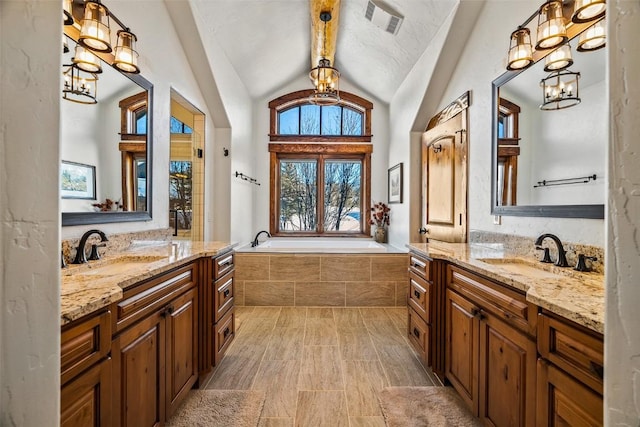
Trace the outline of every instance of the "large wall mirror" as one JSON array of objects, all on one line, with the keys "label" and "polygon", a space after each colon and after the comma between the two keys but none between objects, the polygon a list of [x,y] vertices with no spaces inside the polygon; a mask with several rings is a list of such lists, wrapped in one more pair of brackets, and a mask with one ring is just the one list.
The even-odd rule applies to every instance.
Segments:
[{"label": "large wall mirror", "polygon": [[65,89],[74,81],[86,87],[89,96],[68,94],[61,102],[61,210],[63,226],[132,221],[151,220],[151,173],[152,153],[151,140],[152,84],[140,75],[122,73],[101,60],[102,72],[93,76],[87,73],[73,77],[68,66],[76,52],[76,42],[67,35],[65,39],[68,52],[63,53],[63,76]]},{"label": "large wall mirror", "polygon": [[[570,41],[573,63],[567,70],[580,73],[578,95],[581,102],[568,108],[546,110],[540,109],[544,99],[541,81],[551,74],[544,70],[545,59],[541,59],[527,69],[518,72],[508,71],[493,82],[492,210],[493,215],[531,216],[576,218],[604,218],[604,206],[606,195],[605,169],[608,140],[608,116],[605,74],[606,68],[606,49],[577,52],[577,37]],[[568,85],[566,90],[576,90]]]}]

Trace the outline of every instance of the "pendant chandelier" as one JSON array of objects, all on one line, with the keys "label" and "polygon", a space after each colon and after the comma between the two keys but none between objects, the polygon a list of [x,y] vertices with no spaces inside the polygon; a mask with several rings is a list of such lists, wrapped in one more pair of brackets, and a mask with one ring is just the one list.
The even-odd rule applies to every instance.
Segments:
[{"label": "pendant chandelier", "polygon": [[97,83],[98,79],[97,74],[84,71],[74,64],[67,64],[63,75],[64,82],[63,85],[63,99],[82,104],[97,104]]},{"label": "pendant chandelier", "polygon": [[582,101],[579,96],[579,85],[580,73],[565,70],[550,73],[552,74],[541,80],[541,85],[543,93],[543,101],[539,108],[542,110],[557,110],[567,108],[578,104]]},{"label": "pendant chandelier", "polygon": [[326,54],[326,30],[327,24],[331,19],[331,12],[320,12],[320,20],[324,23],[323,34],[323,48],[322,57],[319,61],[318,66],[314,68],[310,71],[309,76],[314,86],[314,91],[309,98],[309,102],[315,105],[334,105],[340,103],[339,86],[340,73],[336,68],[332,67],[329,59],[325,58]]}]

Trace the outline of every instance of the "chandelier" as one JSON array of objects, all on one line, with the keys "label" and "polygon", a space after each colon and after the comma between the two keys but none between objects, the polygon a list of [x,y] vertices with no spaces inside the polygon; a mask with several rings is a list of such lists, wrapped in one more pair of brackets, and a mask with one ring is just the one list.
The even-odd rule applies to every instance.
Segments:
[{"label": "chandelier", "polygon": [[338,70],[331,66],[330,60],[324,57],[326,54],[326,32],[327,22],[331,20],[331,12],[320,12],[320,20],[324,22],[323,37],[323,56],[319,61],[318,66],[314,68],[310,71],[309,76],[314,86],[314,91],[309,98],[309,102],[315,105],[334,105],[340,103],[339,88],[339,84],[340,74]]}]

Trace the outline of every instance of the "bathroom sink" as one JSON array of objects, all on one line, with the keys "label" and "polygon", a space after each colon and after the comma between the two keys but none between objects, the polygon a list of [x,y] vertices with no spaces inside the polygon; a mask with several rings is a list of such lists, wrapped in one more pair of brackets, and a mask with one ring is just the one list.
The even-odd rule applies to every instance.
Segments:
[{"label": "bathroom sink", "polygon": [[476,260],[489,264],[494,265],[501,270],[505,270],[511,273],[539,278],[552,278],[556,279],[560,276],[574,276],[579,273],[570,268],[563,268],[547,263],[543,263],[523,258],[479,258]]},{"label": "bathroom sink", "polygon": [[167,256],[153,255],[123,255],[110,259],[103,259],[94,265],[90,264],[86,266],[87,268],[75,274],[75,276],[110,276],[116,274],[121,274],[140,269],[146,264],[161,260],[167,259]]}]

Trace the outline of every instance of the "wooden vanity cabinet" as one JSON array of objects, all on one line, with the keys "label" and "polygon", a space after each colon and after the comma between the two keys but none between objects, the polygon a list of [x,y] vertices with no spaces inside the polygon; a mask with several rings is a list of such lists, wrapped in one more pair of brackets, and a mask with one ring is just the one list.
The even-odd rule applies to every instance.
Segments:
[{"label": "wooden vanity cabinet", "polygon": [[446,313],[446,345],[445,375],[473,413],[486,425],[497,426],[534,426],[536,421],[536,356],[535,329],[536,307],[526,302],[525,295],[455,266],[449,265],[447,269]]},{"label": "wooden vanity cabinet", "polygon": [[568,320],[543,311],[539,316],[538,325],[538,351],[540,355],[537,367],[538,381],[537,396],[538,426],[594,426],[603,425],[603,336]]},{"label": "wooden vanity cabinet", "polygon": [[202,315],[200,321],[200,337],[199,352],[200,356],[199,375],[199,384],[205,384],[222,359],[226,350],[235,336],[235,313],[234,309],[235,295],[235,256],[233,252],[228,252],[214,257],[201,259],[202,271],[200,289],[201,298],[200,307]]},{"label": "wooden vanity cabinet", "polygon": [[109,310],[102,310],[63,326],[61,332],[61,411],[60,426],[70,427],[107,426],[112,424],[111,411],[112,362],[109,356],[111,351],[111,314]]},{"label": "wooden vanity cabinet", "polygon": [[439,260],[433,260],[415,252],[409,252],[408,303],[408,327],[407,334],[410,342],[416,351],[423,365],[430,368],[442,382],[444,379],[444,335],[445,327],[444,316],[445,286],[444,275],[446,263]]},{"label": "wooden vanity cabinet", "polygon": [[112,306],[115,313],[114,326],[115,334],[112,345],[114,387],[113,400],[113,425],[144,427],[160,425],[169,418],[195,383],[198,376],[198,322],[197,263],[192,263],[135,285],[125,290],[123,299]]}]

